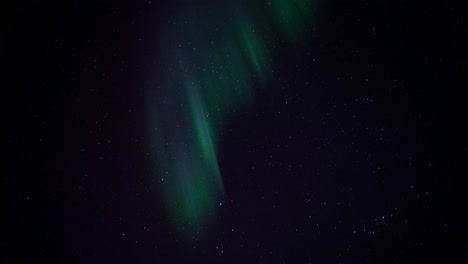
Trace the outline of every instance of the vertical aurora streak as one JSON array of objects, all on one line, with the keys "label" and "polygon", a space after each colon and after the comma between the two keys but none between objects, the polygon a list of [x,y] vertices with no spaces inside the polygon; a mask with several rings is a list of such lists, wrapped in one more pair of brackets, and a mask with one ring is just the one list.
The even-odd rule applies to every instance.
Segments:
[{"label": "vertical aurora streak", "polygon": [[[303,24],[310,20],[312,2],[305,0],[274,0],[271,6],[233,5],[216,4],[209,9],[204,6],[187,8],[182,8],[180,16],[174,19],[185,23],[167,29],[160,53],[163,57],[164,70],[158,74],[163,77],[158,86],[150,89],[148,97],[151,146],[150,151],[153,157],[157,180],[169,214],[177,228],[184,234],[190,234],[204,226],[213,219],[218,202],[224,196],[224,188],[217,156],[219,138],[224,116],[251,101],[252,91],[252,81],[266,87],[272,68],[269,44],[264,40],[272,37],[271,28],[280,27],[286,38],[300,33]],[[264,8],[270,11],[264,13]]]}]

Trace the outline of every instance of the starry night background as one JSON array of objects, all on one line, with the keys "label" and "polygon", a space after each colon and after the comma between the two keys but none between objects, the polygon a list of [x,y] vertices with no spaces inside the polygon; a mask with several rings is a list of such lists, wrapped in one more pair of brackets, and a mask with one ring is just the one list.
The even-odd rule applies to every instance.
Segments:
[{"label": "starry night background", "polygon": [[2,67],[3,145],[1,263],[425,263],[468,263],[467,197],[466,193],[467,159],[467,14],[460,4],[443,1],[321,1],[293,0],[251,1],[14,1],[2,4],[0,51]]}]

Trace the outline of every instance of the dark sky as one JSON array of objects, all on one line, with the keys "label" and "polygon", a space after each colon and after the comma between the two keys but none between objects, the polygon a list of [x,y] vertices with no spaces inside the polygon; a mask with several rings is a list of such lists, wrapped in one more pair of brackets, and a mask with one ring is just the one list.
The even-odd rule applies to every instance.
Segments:
[{"label": "dark sky", "polygon": [[[449,1],[317,1],[311,28],[303,29],[297,38],[281,34],[279,27],[257,28],[258,38],[268,38],[264,47],[270,54],[271,73],[262,81],[249,76],[249,86],[254,94],[247,105],[226,110],[218,136],[217,158],[224,185],[224,196],[216,201],[216,210],[199,231],[183,235],[174,224],[161,191],[163,185],[156,165],[150,135],[148,91],[155,88],[157,95],[152,102],[162,105],[173,90],[159,91],[171,62],[162,50],[190,28],[182,26],[175,31],[167,23],[199,24],[208,37],[214,31],[232,35],[229,24],[211,25],[205,12],[229,19],[229,9],[240,6],[255,21],[268,18],[261,6],[268,6],[268,1],[231,1],[228,8],[220,8],[220,1],[135,1],[26,1],[4,4],[1,11],[0,59],[2,66],[4,172],[2,177],[2,263],[349,263],[468,263],[467,195],[465,182],[468,161],[467,92],[468,54],[466,9]],[[160,117],[170,119],[169,113],[161,112]],[[181,131],[185,138],[191,138],[190,132]]]}]

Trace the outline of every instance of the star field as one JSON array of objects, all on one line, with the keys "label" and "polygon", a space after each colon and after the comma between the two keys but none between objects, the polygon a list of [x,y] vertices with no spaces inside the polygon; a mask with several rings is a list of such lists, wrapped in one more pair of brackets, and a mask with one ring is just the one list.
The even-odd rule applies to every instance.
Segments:
[{"label": "star field", "polygon": [[103,1],[55,1],[5,4],[2,14],[0,52],[3,72],[5,170],[2,174],[2,263],[240,263],[467,263],[468,257],[466,162],[468,155],[466,94],[467,52],[466,16],[459,3],[427,1],[323,1],[317,0],[225,1]]}]

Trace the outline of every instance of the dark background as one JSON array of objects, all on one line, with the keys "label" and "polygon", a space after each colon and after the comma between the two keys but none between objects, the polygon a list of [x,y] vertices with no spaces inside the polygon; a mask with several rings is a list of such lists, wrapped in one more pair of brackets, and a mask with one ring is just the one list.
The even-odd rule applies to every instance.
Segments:
[{"label": "dark background", "polygon": [[[2,176],[1,263],[223,263],[468,263],[467,200],[465,178],[467,174],[467,33],[466,12],[459,4],[439,1],[321,1],[316,34],[298,45],[278,42],[278,50],[273,59],[275,71],[267,90],[259,89],[253,104],[229,115],[220,139],[219,159],[226,192],[225,202],[218,210],[215,223],[203,234],[184,240],[173,230],[153,182],[147,143],[147,109],[145,105],[145,84],[153,73],[164,66],[164,61],[158,60],[158,24],[168,19],[184,1],[171,4],[155,1],[26,1],[4,4],[1,9],[1,48],[4,169]],[[199,2],[209,8],[210,2]]]}]

